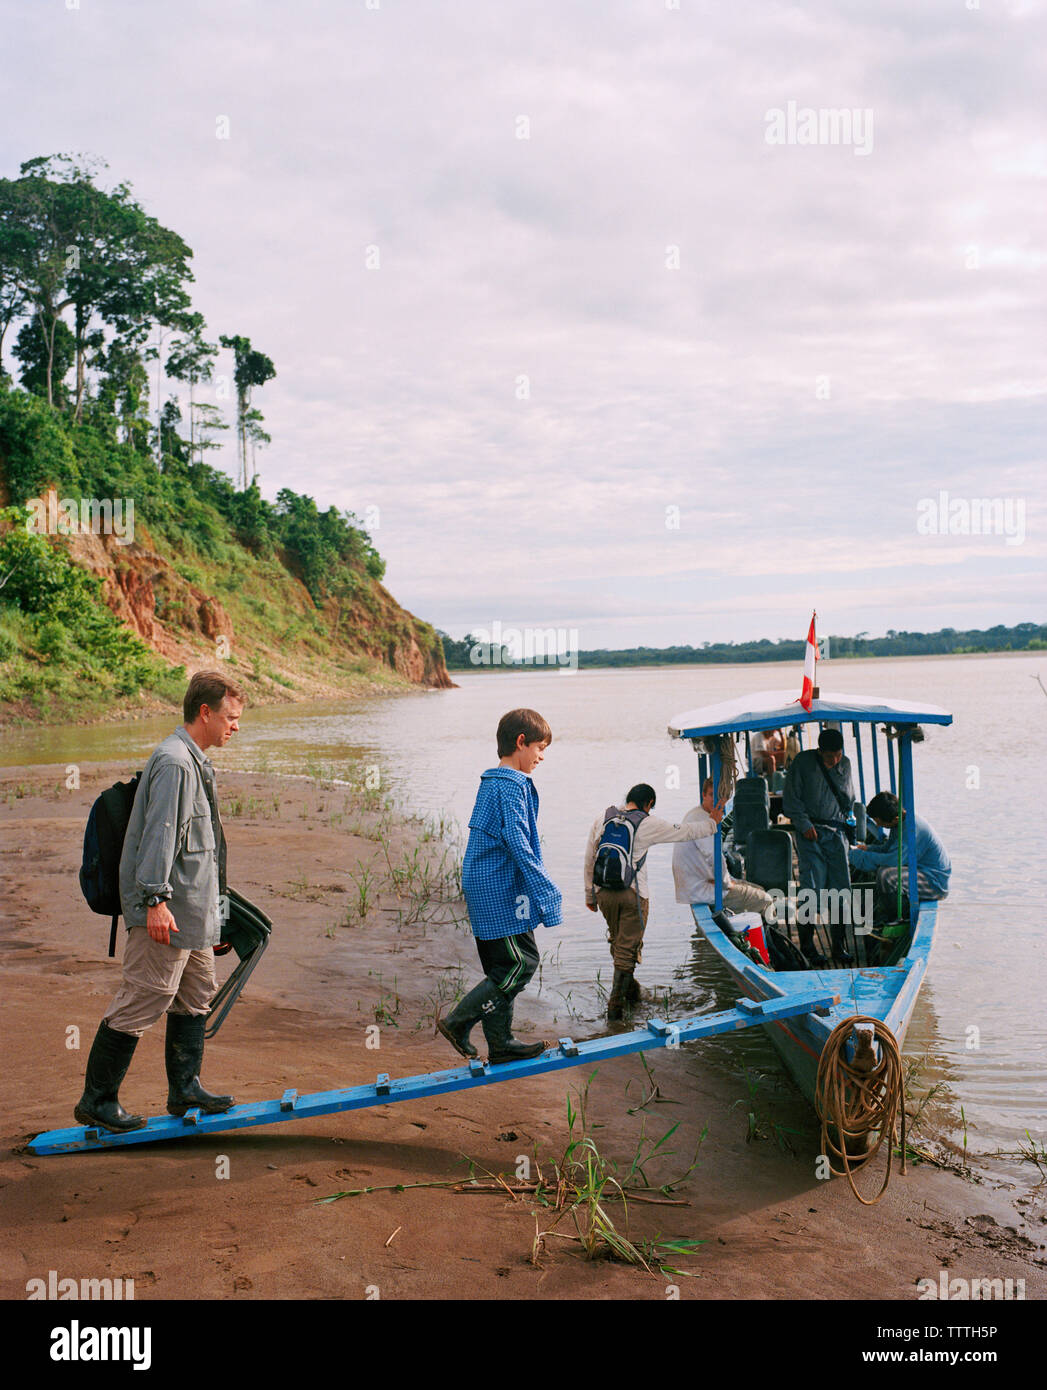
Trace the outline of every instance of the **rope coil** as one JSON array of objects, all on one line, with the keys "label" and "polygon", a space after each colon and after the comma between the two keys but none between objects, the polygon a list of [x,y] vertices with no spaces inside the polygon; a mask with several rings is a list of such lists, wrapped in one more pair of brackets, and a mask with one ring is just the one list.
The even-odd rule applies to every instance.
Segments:
[{"label": "rope coil", "polygon": [[716,801],[724,806],[734,793],[737,780],[736,750],[733,735],[726,733],[720,735],[708,736],[698,741],[707,754],[719,753],[721,760],[721,768],[719,784],[716,790]]},{"label": "rope coil", "polygon": [[[891,1174],[891,1160],[900,1111],[902,1175],[906,1172],[906,1118],[903,1100],[904,1086],[901,1053],[895,1037],[880,1019],[860,1015],[844,1019],[832,1032],[820,1057],[815,1090],[815,1107],[822,1122],[821,1139],[822,1150],[834,1175],[846,1175],[856,1198],[865,1205],[874,1205],[887,1189]],[[864,1198],[855,1185],[854,1174],[873,1159],[886,1139],[888,1146],[887,1164],[880,1190],[872,1199]],[[855,1035],[854,1060],[848,1060],[845,1049],[853,1030]],[[879,1131],[874,1144],[867,1144],[870,1132]],[[842,1160],[842,1168],[834,1167],[832,1157]],[[879,1061],[874,1050],[874,1042],[879,1044]],[[836,1140],[829,1135],[830,1126],[835,1130]]]}]

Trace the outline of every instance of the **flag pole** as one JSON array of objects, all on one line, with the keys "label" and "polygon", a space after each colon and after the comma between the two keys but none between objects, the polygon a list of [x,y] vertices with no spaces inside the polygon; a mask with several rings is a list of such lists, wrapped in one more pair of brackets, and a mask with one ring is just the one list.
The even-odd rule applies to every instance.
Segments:
[{"label": "flag pole", "polygon": [[[819,657],[819,648],[815,640],[814,655],[814,676],[812,692],[812,699],[819,699],[819,691],[817,670]],[[817,615],[816,611],[812,611],[812,629],[815,629],[815,637],[816,631],[815,627]]]},{"label": "flag pole", "polygon": [[813,610],[805,648],[803,681],[799,701],[805,711],[810,712],[812,700],[818,697],[817,676],[817,662],[818,654],[815,622],[817,613]]}]

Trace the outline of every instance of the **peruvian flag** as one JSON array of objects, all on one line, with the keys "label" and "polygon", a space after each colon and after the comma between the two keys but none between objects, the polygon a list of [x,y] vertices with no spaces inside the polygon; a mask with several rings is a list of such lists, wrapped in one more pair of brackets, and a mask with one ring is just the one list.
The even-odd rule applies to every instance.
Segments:
[{"label": "peruvian flag", "polygon": [[806,644],[802,692],[799,701],[806,712],[810,712],[812,704],[812,694],[816,677],[816,663],[818,659],[818,652],[815,629],[816,612],[813,612]]}]

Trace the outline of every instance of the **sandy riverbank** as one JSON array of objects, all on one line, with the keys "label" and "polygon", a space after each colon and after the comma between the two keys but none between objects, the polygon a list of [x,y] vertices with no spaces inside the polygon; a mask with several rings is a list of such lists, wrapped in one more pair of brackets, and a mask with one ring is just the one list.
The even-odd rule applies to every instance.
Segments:
[{"label": "sandy riverbank", "polygon": [[[551,1237],[537,1266],[531,1262],[534,1202],[430,1187],[373,1193],[319,1206],[315,1199],[343,1189],[465,1180],[470,1167],[513,1177],[523,1156],[549,1170],[566,1143],[566,1095],[585,1084],[584,1070],[298,1123],[92,1155],[40,1158],[18,1151],[29,1135],[70,1124],[91,1039],[118,980],[119,965],[106,959],[108,921],[87,911],[75,880],[90,801],[128,768],[112,764],[84,766],[78,791],[64,788],[65,768],[6,769],[0,775],[0,942],[6,1059],[0,1093],[0,1297],[21,1300],[34,1277],[134,1279],[135,1299],[363,1299],[377,1287],[382,1299],[665,1299],[667,1280],[604,1259],[586,1262],[573,1242]],[[969,1182],[924,1166],[895,1179],[878,1207],[861,1208],[843,1180],[820,1182],[813,1175],[818,1129],[806,1105],[786,1082],[760,1099],[760,1125],[793,1131],[791,1152],[768,1137],[746,1142],[745,1078],[703,1066],[700,1046],[650,1054],[656,1098],[638,1056],[602,1066],[590,1084],[588,1112],[598,1150],[628,1168],[644,1133],[651,1142],[676,1123],[672,1157],[650,1163],[646,1176],[659,1185],[686,1169],[706,1126],[697,1166],[675,1195],[688,1205],[630,1204],[627,1229],[632,1240],[677,1235],[706,1243],[669,1261],[693,1277],[674,1277],[681,1299],[915,1299],[920,1278],[1024,1279],[1027,1300],[1047,1294],[1047,1205],[1002,1182]],[[472,940],[453,904],[394,895],[389,869],[405,874],[413,856],[438,866],[443,847],[346,788],[218,770],[229,848],[230,882],[264,908],[276,923],[272,944],[253,981],[208,1050],[203,1081],[244,1101],[271,1099],[292,1086],[302,1093],[441,1069],[458,1060],[434,1029],[434,1012],[479,975]],[[141,1044],[120,1096],[127,1107],[153,1115],[164,1108],[163,1035],[158,1027]],[[604,1032],[601,1021],[556,1017],[548,981],[517,1004],[518,1032],[549,1038]],[[67,1047],[69,1029],[79,1029],[80,1051]],[[554,1219],[538,1207],[540,1230]]]}]

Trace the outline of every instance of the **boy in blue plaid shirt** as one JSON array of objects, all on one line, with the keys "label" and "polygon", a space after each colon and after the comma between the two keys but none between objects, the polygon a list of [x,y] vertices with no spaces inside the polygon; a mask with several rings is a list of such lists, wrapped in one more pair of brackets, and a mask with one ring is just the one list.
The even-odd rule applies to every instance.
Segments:
[{"label": "boy in blue plaid shirt", "polygon": [[498,766],[483,773],[470,821],[470,833],[462,869],[463,892],[485,977],[437,1027],[463,1057],[477,1057],[468,1035],[478,1021],[482,1024],[492,1065],[534,1057],[545,1049],[545,1043],[525,1044],[512,1036],[513,1001],[533,976],[540,959],[532,929],[536,924],[561,925],[562,894],[545,873],[537,830],[538,795],[530,777],[553,738],[547,722],[532,709],[515,709],[504,716],[497,727]]}]

